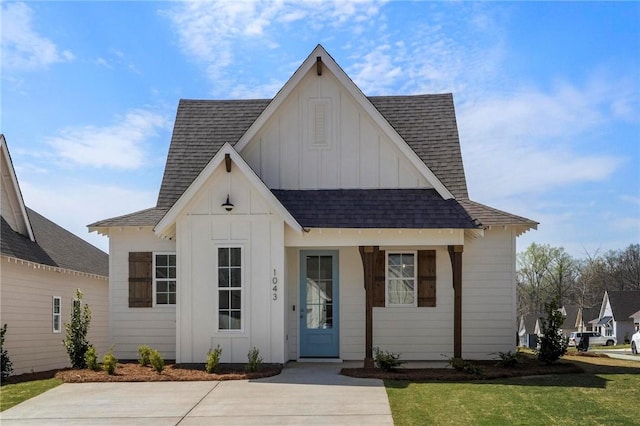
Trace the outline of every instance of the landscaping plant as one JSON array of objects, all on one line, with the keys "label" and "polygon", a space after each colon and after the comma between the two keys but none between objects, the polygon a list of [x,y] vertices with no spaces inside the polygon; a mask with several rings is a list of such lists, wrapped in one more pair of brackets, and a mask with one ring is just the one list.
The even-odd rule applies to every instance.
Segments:
[{"label": "landscaping plant", "polygon": [[539,340],[541,346],[535,351],[539,360],[547,365],[551,365],[567,352],[568,343],[567,339],[563,336],[560,330],[564,319],[560,310],[557,302],[550,302],[545,305],[545,309],[547,316],[542,321],[541,331],[542,335]]},{"label": "landscaping plant", "polygon": [[96,350],[94,346],[90,345],[85,355],[85,362],[88,369],[95,370],[93,371],[98,370],[98,355]]},{"label": "landscaping plant", "polygon": [[12,363],[4,346],[5,336],[7,328],[7,324],[4,324],[2,328],[0,328],[0,369],[1,367],[0,378],[3,380],[10,376],[13,371]]},{"label": "landscaping plant", "polygon": [[447,364],[451,367],[458,371],[464,372],[475,375],[479,375],[482,374],[482,370],[477,366],[466,360],[462,358],[450,357],[444,356],[448,359]]},{"label": "landscaping plant", "polygon": [[105,355],[104,355],[102,363],[102,367],[105,372],[110,375],[113,375],[115,371],[117,364],[118,360],[117,359],[113,353],[113,345]]},{"label": "landscaping plant", "polygon": [[259,354],[259,349],[253,347],[248,353],[248,362],[246,368],[247,372],[253,372],[258,371],[261,366],[263,362],[263,358]]},{"label": "landscaping plant", "polygon": [[82,292],[77,288],[72,309],[70,323],[65,323],[66,337],[63,342],[69,357],[72,367],[81,369],[86,367],[85,355],[90,345],[87,339],[88,330],[91,319],[91,311],[87,303],[82,307]]},{"label": "landscaping plant", "polygon": [[205,371],[210,374],[216,371],[219,364],[221,358],[222,350],[219,345],[214,349],[210,349],[207,355],[207,359],[205,367]]},{"label": "landscaping plant", "polygon": [[161,355],[157,350],[153,349],[152,349],[149,355],[149,360],[152,366],[156,372],[160,373],[163,371],[164,367],[164,361]]},{"label": "landscaping plant", "polygon": [[151,353],[153,350],[152,348],[146,345],[142,345],[138,347],[139,361],[140,365],[145,367],[150,365],[150,357]]},{"label": "landscaping plant", "polygon": [[397,354],[387,351],[381,351],[378,347],[374,347],[374,362],[376,367],[382,369],[386,371],[392,371],[399,367],[406,362],[400,360],[401,354]]},{"label": "landscaping plant", "polygon": [[[520,362],[518,356],[518,352],[506,351],[508,352],[498,352],[499,359],[497,365],[506,368],[510,368],[516,366]],[[497,353],[492,353],[495,354]]]}]

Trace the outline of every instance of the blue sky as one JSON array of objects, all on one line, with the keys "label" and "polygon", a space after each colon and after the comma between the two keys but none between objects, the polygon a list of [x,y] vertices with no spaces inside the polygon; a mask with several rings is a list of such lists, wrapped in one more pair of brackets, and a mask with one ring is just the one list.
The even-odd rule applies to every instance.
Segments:
[{"label": "blue sky", "polygon": [[488,2],[286,2],[21,2],[2,1],[1,130],[5,135],[27,205],[106,251],[108,239],[86,231],[88,223],[155,205],[178,99],[272,98],[314,47],[320,42],[367,96],[453,92],[464,162],[471,199],[540,221],[539,229],[518,238],[518,251],[535,242],[565,247],[576,258],[640,242],[640,2]]}]

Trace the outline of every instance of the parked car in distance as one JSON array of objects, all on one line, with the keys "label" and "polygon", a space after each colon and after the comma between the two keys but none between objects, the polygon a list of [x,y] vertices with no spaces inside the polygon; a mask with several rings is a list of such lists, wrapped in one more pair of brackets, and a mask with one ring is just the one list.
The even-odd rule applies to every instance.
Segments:
[{"label": "parked car in distance", "polygon": [[589,337],[589,346],[612,346],[616,344],[616,338],[612,336],[603,336],[597,332],[572,332],[570,335],[568,345],[577,347],[579,344],[583,336],[588,335]]},{"label": "parked car in distance", "polygon": [[640,330],[639,330],[631,336],[631,347],[632,353],[636,355],[640,353]]}]

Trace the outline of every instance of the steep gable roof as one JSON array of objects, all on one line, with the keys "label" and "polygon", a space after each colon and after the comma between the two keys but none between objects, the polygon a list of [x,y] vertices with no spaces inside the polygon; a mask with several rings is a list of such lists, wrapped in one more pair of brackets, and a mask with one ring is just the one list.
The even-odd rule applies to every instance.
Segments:
[{"label": "steep gable roof", "polygon": [[1,157],[0,162],[1,182],[3,194],[2,202],[8,204],[2,206],[2,210],[3,214],[8,214],[9,217],[4,218],[10,228],[19,233],[34,241],[34,237],[32,227],[26,209],[15,171],[6,140],[4,135],[0,133],[0,147]]},{"label": "steep gable roof", "polygon": [[609,291],[608,294],[609,301],[614,317],[616,321],[628,321],[631,314],[635,313],[636,311],[640,310],[640,290],[633,291]]}]

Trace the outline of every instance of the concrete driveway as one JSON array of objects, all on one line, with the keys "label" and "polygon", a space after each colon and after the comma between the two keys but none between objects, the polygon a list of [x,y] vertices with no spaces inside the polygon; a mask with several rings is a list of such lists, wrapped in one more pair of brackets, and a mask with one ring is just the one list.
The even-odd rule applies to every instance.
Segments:
[{"label": "concrete driveway", "polygon": [[339,370],[346,364],[290,363],[279,376],[249,381],[196,382],[106,383],[64,384],[1,413],[0,418],[1,425],[135,425],[139,424],[168,425],[205,425],[220,424],[243,425],[328,424],[337,425],[372,424],[389,425],[393,424],[386,392],[382,381],[373,379],[356,379],[338,375]]}]

